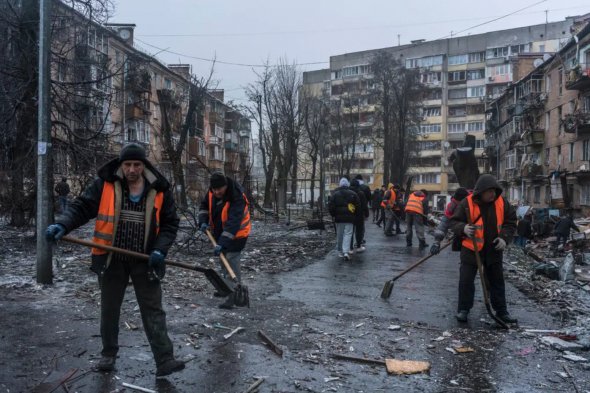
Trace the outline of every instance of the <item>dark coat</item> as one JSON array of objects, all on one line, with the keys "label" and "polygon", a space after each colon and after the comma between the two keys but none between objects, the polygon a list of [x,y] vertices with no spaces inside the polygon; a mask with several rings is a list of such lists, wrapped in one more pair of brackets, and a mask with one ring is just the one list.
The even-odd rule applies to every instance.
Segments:
[{"label": "dark coat", "polygon": [[518,220],[517,229],[517,235],[523,237],[527,239],[531,239],[532,237],[532,222],[528,216],[523,217],[519,222]]},{"label": "dark coat", "polygon": [[577,231],[579,231],[578,227],[574,224],[573,219],[569,216],[565,216],[560,219],[555,225],[554,230],[554,234],[563,236],[567,238],[569,238],[571,229],[573,229]]},{"label": "dark coat", "polygon": [[365,197],[365,204],[368,204],[369,201],[371,201],[371,193],[370,189],[365,183],[359,185],[359,188],[363,193]]},{"label": "dark coat", "polygon": [[373,191],[373,192],[371,200],[371,207],[372,209],[376,209],[380,208],[380,205],[383,198],[383,194],[382,190],[378,189],[377,189]]},{"label": "dark coat", "polygon": [[[504,239],[508,245],[510,244],[516,230],[516,210],[501,196],[502,190],[492,175],[481,175],[477,182],[473,194],[473,199],[479,206],[483,221],[484,231],[484,247],[481,252],[487,254],[487,260],[502,261],[502,252],[494,249],[493,241],[498,237]],[[479,197],[482,192],[493,187],[496,191],[496,199],[501,198],[504,204],[504,221],[501,232],[498,234],[496,219],[496,213],[494,207],[494,202],[486,204],[480,203]],[[454,234],[461,239],[465,238],[463,231],[465,226],[468,222],[466,210],[468,210],[468,202],[466,197],[456,209],[451,219],[450,227]],[[461,255],[461,260],[468,259],[474,261],[474,252],[462,246]]]},{"label": "dark coat", "polygon": [[336,223],[354,223],[356,215],[356,211],[360,210],[360,200],[356,192],[352,191],[347,187],[340,187],[335,190],[328,203],[328,209],[331,216],[333,216]]},{"label": "dark coat", "polygon": [[362,222],[364,221],[366,217],[369,217],[369,210],[367,200],[365,194],[361,189],[362,185],[357,187],[353,186],[350,187],[350,190],[356,192],[359,198],[360,208],[355,211],[355,223]]},{"label": "dark coat", "polygon": [[68,195],[70,192],[70,188],[67,182],[61,181],[55,185],[55,192],[60,196],[64,197]]},{"label": "dark coat", "polygon": [[[174,201],[169,182],[148,162],[146,162],[144,174],[146,185],[144,191],[144,197],[152,189],[163,193],[164,197],[160,217],[159,231],[156,235],[156,212],[154,208],[150,224],[150,231],[148,237],[146,253],[149,253],[156,248],[166,254],[176,238],[179,222]],[[62,216],[56,222],[63,225],[67,233],[85,224],[90,220],[96,218],[98,211],[105,181],[113,183],[120,182],[123,187],[128,188],[120,169],[119,159],[113,159],[98,170],[98,176],[68,207]],[[92,262],[103,263],[95,259],[107,258],[104,256],[93,256]]]},{"label": "dark coat", "polygon": [[[222,199],[216,199],[213,195],[212,221],[214,225],[213,231],[213,235],[217,242],[224,247],[227,252],[240,252],[245,246],[248,238],[243,238],[237,239],[233,238],[239,230],[243,219],[246,202],[243,197],[244,190],[240,184],[226,176],[227,185],[227,189]],[[199,225],[203,223],[209,223],[209,197],[207,193],[200,204],[198,220]],[[223,208],[226,202],[229,202],[228,219],[223,227],[221,217]],[[223,236],[224,232],[231,236]]]}]

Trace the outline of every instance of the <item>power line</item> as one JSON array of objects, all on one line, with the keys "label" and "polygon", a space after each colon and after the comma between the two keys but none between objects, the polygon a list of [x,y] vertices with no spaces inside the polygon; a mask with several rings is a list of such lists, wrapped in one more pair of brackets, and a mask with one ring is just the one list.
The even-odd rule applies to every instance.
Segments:
[{"label": "power line", "polygon": [[[140,39],[138,38],[135,39],[145,45],[149,46],[162,52],[166,52],[172,54],[196,60],[204,61],[212,63],[217,63],[222,64],[253,68],[278,67],[278,65],[252,64],[240,63],[224,61],[213,59],[206,58],[180,53],[156,46]],[[295,66],[310,65],[328,64],[328,61],[321,62],[314,62],[300,63],[294,64]]]},{"label": "power line", "polygon": [[[208,38],[215,37],[228,37],[251,36],[278,35],[309,34],[352,31],[388,29],[393,28],[422,26],[440,24],[460,22],[478,20],[482,20],[490,18],[498,18],[474,27],[476,27],[510,16],[523,10],[539,4],[537,3],[507,15],[497,16],[491,16],[472,18],[455,19],[417,23],[394,25],[366,26],[341,28],[302,30],[282,31],[250,32],[222,33],[181,33],[175,34],[171,33],[155,34],[141,34],[135,36],[148,37],[204,37]],[[545,11],[559,11],[571,9],[588,8],[588,6],[580,5],[581,6],[549,9],[520,14],[523,15],[528,15],[547,12]]]}]

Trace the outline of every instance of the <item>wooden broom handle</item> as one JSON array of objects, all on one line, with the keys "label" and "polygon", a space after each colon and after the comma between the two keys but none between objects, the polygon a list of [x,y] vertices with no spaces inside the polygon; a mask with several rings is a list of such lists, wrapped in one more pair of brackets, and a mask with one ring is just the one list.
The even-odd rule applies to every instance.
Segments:
[{"label": "wooden broom handle", "polygon": [[[232,280],[237,281],[237,278],[227,259],[223,253],[221,252],[219,256],[225,268],[229,274]],[[206,229],[205,232],[207,236],[215,248],[217,245],[217,243],[214,238],[209,229]]]}]

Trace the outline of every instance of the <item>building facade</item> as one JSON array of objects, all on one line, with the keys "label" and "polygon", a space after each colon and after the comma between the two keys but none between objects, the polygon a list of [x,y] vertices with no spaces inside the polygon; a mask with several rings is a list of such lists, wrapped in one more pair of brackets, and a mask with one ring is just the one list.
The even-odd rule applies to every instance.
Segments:
[{"label": "building facade", "polygon": [[[418,131],[418,147],[407,175],[413,175],[415,186],[434,192],[451,193],[459,186],[448,159],[453,149],[462,145],[466,133],[476,136],[476,157],[481,171],[489,170],[490,164],[488,158],[484,153],[485,141],[485,114],[486,102],[500,96],[504,89],[528,71],[525,60],[515,61],[517,57],[532,53],[537,58],[545,53],[555,53],[570,39],[574,27],[582,23],[581,18],[569,18],[558,22],[433,41],[417,40],[408,45],[381,49],[389,52],[408,68],[419,70],[421,83],[428,89],[422,104],[422,119]],[[371,188],[379,187],[385,181],[401,182],[405,179],[383,179],[383,152],[376,132],[377,112],[379,108],[375,105],[370,64],[377,50],[369,50],[330,57],[329,79],[323,80],[323,93],[328,95],[333,107],[342,107],[344,111],[355,111],[358,138],[355,142],[352,173],[364,175]],[[339,175],[339,168],[328,166],[327,173],[328,187],[335,188]],[[330,154],[339,147],[331,139]],[[327,73],[321,69],[316,75]]]}]

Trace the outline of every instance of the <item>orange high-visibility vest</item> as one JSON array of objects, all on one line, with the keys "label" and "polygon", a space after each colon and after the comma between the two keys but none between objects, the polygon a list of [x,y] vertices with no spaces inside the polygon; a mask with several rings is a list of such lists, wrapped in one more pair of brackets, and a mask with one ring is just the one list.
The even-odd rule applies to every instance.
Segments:
[{"label": "orange high-visibility vest", "polygon": [[[469,195],[467,198],[470,217],[470,221],[475,226],[474,239],[477,246],[477,251],[482,251],[484,244],[484,235],[483,218],[481,215],[479,206],[473,202],[473,195]],[[503,198],[497,198],[495,202],[496,221],[498,233],[501,231],[504,220],[504,203]],[[464,238],[462,242],[462,246],[474,251],[473,242],[471,238]]]},{"label": "orange high-visibility vest", "polygon": [[393,208],[395,204],[396,198],[396,194],[393,188],[389,190],[390,194],[390,196],[388,200],[387,201],[383,200],[382,201],[381,203],[381,207],[386,208]]},{"label": "orange high-visibility vest", "polygon": [[[118,221],[119,217],[116,213],[116,203],[120,203],[120,201],[115,201],[115,187],[114,183],[108,182],[104,182],[102,194],[96,219],[95,228],[93,238],[93,242],[104,245],[112,246],[114,241],[115,232],[115,225]],[[164,197],[163,192],[157,192],[154,201],[154,209],[156,209],[156,234],[159,234],[160,214]],[[92,255],[103,255],[108,252],[97,248],[92,248]],[[151,216],[151,211],[146,211],[146,226]]]},{"label": "orange high-visibility vest", "polygon": [[[245,201],[244,213],[242,221],[239,229],[237,233],[235,234],[234,239],[246,238],[250,234],[251,228],[251,223],[249,209],[249,202],[245,194],[243,192],[242,195]],[[221,220],[222,222],[222,227],[224,227],[228,219],[230,206],[230,202],[226,202],[222,210]],[[209,190],[209,222],[211,227],[214,228],[213,216],[212,212],[213,208],[213,193]]]},{"label": "orange high-visibility vest", "polygon": [[405,209],[406,212],[411,212],[421,214],[425,213],[424,212],[423,203],[422,203],[425,198],[425,196],[416,196],[414,192],[409,197]]}]

